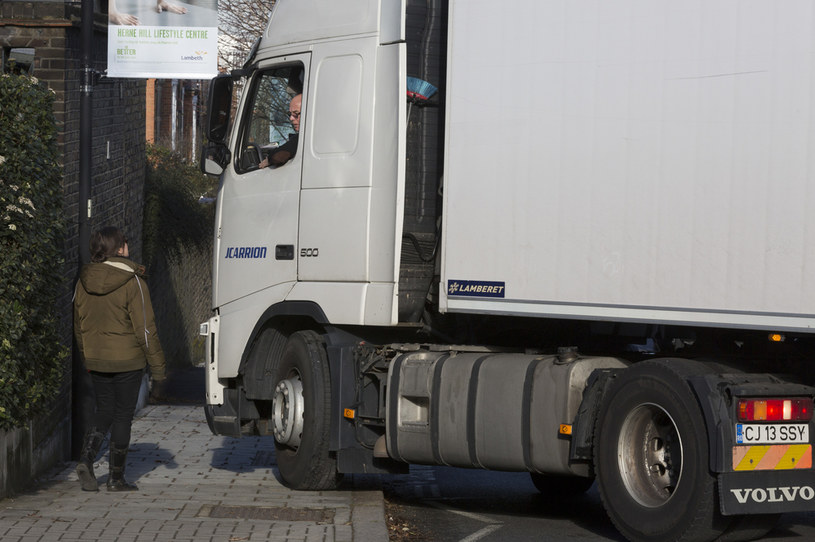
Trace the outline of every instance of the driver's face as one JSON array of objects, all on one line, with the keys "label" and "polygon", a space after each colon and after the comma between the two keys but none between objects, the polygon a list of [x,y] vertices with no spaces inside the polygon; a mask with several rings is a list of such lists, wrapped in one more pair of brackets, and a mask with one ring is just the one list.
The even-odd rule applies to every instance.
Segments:
[{"label": "driver's face", "polygon": [[289,119],[295,131],[299,133],[300,124],[301,102],[301,95],[297,95],[291,100],[289,108]]}]

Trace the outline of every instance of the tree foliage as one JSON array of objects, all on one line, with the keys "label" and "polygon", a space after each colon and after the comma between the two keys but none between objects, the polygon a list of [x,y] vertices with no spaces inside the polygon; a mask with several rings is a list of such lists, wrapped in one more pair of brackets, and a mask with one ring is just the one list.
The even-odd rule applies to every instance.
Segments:
[{"label": "tree foliage", "polygon": [[63,283],[61,250],[63,245],[65,228],[62,218],[61,170],[58,161],[55,120],[53,114],[53,91],[39,85],[35,79],[26,75],[0,75],[0,382],[0,429],[18,427],[45,411],[51,399],[58,393],[68,349],[59,343],[58,329],[57,300]]}]

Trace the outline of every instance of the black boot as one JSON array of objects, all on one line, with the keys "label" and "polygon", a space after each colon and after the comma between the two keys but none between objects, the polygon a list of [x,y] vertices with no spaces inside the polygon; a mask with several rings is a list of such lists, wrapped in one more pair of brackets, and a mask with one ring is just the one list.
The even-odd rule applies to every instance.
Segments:
[{"label": "black boot", "polygon": [[76,471],[83,491],[98,491],[98,484],[93,471],[93,464],[104,440],[105,435],[97,430],[95,427],[91,427],[87,432],[84,439],[79,461],[76,467]]},{"label": "black boot", "polygon": [[128,452],[128,448],[119,449],[111,442],[109,447],[110,451],[110,474],[106,484],[108,491],[134,491],[138,490],[137,486],[129,483],[125,480],[124,475],[126,461],[126,457]]}]

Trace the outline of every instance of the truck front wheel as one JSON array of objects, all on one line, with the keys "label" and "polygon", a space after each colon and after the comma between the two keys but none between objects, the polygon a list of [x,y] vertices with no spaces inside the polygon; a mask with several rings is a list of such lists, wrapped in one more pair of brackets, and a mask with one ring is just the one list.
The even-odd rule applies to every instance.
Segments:
[{"label": "truck front wheel", "polygon": [[596,476],[604,506],[611,520],[626,537],[634,541],[713,540],[723,532],[730,521],[719,514],[714,475],[709,471],[707,433],[701,410],[684,377],[704,370],[701,365],[685,360],[660,360],[640,363],[620,373],[609,386],[595,424],[594,455]]},{"label": "truck front wheel", "polygon": [[272,376],[276,383],[272,414],[278,470],[283,481],[290,488],[306,490],[323,490],[336,488],[341,478],[337,471],[336,459],[328,450],[331,404],[331,390],[328,360],[323,340],[320,335],[312,331],[299,331],[290,336],[282,355],[275,365]]}]

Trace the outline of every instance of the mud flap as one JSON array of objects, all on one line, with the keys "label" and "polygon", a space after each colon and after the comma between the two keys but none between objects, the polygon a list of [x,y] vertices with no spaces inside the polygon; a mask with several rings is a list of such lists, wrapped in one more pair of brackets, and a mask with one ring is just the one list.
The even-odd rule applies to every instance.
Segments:
[{"label": "mud flap", "polygon": [[720,473],[718,479],[722,515],[765,514],[799,512],[811,512],[815,503],[815,472],[811,469],[797,470],[740,472]]}]

